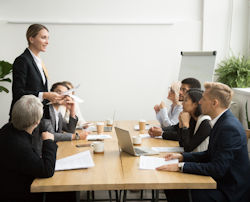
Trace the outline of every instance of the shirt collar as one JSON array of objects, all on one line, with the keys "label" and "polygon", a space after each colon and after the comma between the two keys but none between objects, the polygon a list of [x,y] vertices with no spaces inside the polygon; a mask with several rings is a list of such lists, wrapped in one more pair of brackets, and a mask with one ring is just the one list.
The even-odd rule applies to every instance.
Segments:
[{"label": "shirt collar", "polygon": [[216,123],[220,117],[221,117],[224,112],[228,110],[229,109],[226,109],[222,112],[216,117],[210,121],[211,128],[213,128]]},{"label": "shirt collar", "polygon": [[41,59],[38,57],[28,48],[28,49],[30,52],[35,62],[41,64]]}]

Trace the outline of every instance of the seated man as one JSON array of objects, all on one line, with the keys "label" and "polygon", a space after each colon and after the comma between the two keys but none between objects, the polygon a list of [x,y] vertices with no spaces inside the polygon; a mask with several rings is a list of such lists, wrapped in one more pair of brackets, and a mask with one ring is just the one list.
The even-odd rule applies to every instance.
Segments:
[{"label": "seated man", "polygon": [[14,104],[11,116],[11,122],[3,126],[0,130],[0,156],[1,160],[0,173],[0,201],[30,201],[35,196],[30,193],[30,186],[35,178],[47,178],[53,176],[55,167],[57,147],[54,141],[54,135],[48,132],[43,132],[42,135],[43,144],[42,151],[42,157],[33,150],[31,139],[32,141],[32,132],[38,125],[43,115],[43,105],[39,99],[32,95],[26,95],[22,97]]},{"label": "seated man", "polygon": [[[75,131],[78,119],[75,113],[75,104],[73,100],[73,99],[68,96],[67,95],[63,101],[63,102],[58,103],[54,103],[48,106],[49,108],[50,119],[43,119],[42,122],[42,131],[44,128],[55,135],[55,141],[70,141],[76,139],[85,139],[88,134],[86,131],[82,131],[78,133],[75,133]],[[63,82],[59,82],[52,85],[51,92],[55,92],[59,94],[61,94],[69,90],[65,83],[61,83]],[[58,111],[59,107],[62,103],[66,106],[70,113],[69,121],[68,122],[63,118],[61,113],[59,112]]]},{"label": "seated man", "polygon": [[[158,127],[154,127],[150,128],[148,132],[151,137],[160,136],[162,136],[163,139],[174,140],[179,140],[179,135],[178,137],[177,131],[179,127],[179,124],[178,124],[163,128]],[[187,78],[181,81],[181,85],[179,93],[179,100],[181,103],[184,99],[184,96],[188,90],[192,88],[201,89],[201,85],[199,81],[197,79],[193,78]]]},{"label": "seated man", "polygon": [[[211,123],[212,129],[209,142],[208,150],[201,152],[177,154],[169,154],[165,156],[165,160],[174,159],[178,159],[183,163],[162,166],[156,169],[160,170],[173,171],[180,171],[187,173],[210,176],[217,182],[217,189],[213,190],[191,190],[192,202],[200,201],[204,202],[208,201],[229,202],[246,202],[250,201],[248,197],[250,184],[250,167],[247,148],[246,136],[245,131],[237,118],[228,109],[231,101],[233,92],[229,87],[221,83],[209,82],[205,84],[205,91],[200,102],[203,114],[209,115],[212,118]],[[174,201],[179,201],[183,202],[188,201],[188,192],[185,190],[166,190],[167,199],[169,202]]]}]

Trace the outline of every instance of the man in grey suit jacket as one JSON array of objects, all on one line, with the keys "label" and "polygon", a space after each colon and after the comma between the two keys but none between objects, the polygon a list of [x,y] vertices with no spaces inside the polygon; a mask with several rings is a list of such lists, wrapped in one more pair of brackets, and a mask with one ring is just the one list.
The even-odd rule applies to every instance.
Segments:
[{"label": "man in grey suit jacket", "polygon": [[[34,131],[32,140],[33,144],[33,145],[37,151],[41,154],[42,143],[40,134],[45,131],[49,131],[50,133],[54,134],[54,140],[57,141],[68,141],[80,139],[85,139],[88,134],[86,131],[82,131],[78,133],[75,133],[75,131],[78,119],[76,115],[75,114],[75,106],[74,102],[72,98],[68,96],[65,96],[64,100],[59,102],[60,103],[54,103],[50,105],[46,105],[47,109],[48,108],[50,119],[42,119],[40,124],[38,128]],[[59,94],[61,94],[67,91],[68,87],[63,83],[59,82],[52,85],[51,92],[55,92]],[[65,120],[60,112],[58,112],[58,109],[61,104],[64,104],[69,109],[70,113],[69,123]]]},{"label": "man in grey suit jacket", "polygon": [[[42,122],[42,127],[46,128],[49,131],[54,134],[55,138],[55,141],[70,141],[74,139],[85,139],[88,133],[85,131],[80,132],[82,133],[75,133],[75,131],[78,119],[75,112],[75,104],[72,98],[68,96],[67,95],[63,101],[63,102],[58,103],[54,103],[51,105],[49,105],[49,109],[50,119],[43,119]],[[67,91],[68,89],[69,91],[68,86],[61,82],[56,82],[58,83],[53,84],[51,90],[51,92],[55,92],[59,94],[61,94]],[[61,104],[65,104],[70,113],[69,123],[65,120],[60,112],[58,112],[58,109]]]}]

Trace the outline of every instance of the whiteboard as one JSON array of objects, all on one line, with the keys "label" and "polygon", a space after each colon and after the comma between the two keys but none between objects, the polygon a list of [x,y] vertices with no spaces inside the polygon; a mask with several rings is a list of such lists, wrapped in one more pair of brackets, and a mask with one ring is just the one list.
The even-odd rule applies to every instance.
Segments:
[{"label": "whiteboard", "polygon": [[201,52],[181,52],[182,57],[180,71],[178,80],[180,81],[186,78],[191,77],[198,79],[201,82],[202,88],[205,81],[213,81],[214,68],[216,56],[216,51],[203,51]]}]

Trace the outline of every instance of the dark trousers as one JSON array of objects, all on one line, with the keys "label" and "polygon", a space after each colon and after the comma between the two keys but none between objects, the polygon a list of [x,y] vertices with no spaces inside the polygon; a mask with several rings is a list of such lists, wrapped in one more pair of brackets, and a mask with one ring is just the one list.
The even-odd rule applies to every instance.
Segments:
[{"label": "dark trousers", "polygon": [[223,193],[218,190],[204,190],[200,189],[202,190],[165,190],[165,192],[167,199],[168,202],[191,202],[189,199],[192,198],[192,202],[222,202],[226,202],[227,200]]},{"label": "dark trousers", "polygon": [[28,201],[32,202],[42,202],[44,197],[46,198],[46,202],[75,202],[76,200],[76,192],[47,192],[45,195],[45,197],[43,193],[32,193],[31,196],[31,200]]}]

